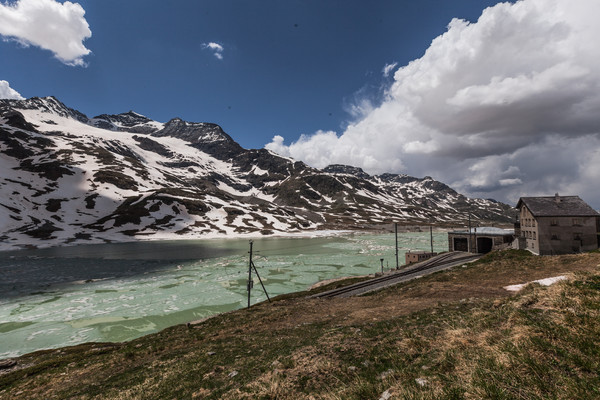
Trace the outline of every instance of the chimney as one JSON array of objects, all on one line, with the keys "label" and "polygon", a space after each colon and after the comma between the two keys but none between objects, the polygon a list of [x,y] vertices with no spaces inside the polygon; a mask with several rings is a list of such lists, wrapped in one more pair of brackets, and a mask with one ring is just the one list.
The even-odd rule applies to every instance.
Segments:
[{"label": "chimney", "polygon": [[555,201],[557,204],[561,202],[561,201],[560,197],[558,193],[556,193],[555,196]]}]

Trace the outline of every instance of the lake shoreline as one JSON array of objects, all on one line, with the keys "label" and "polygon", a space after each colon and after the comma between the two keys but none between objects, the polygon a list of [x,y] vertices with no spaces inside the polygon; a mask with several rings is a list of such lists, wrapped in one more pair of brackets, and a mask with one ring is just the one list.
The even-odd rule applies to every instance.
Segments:
[{"label": "lake shoreline", "polygon": [[[0,356],[9,357],[41,349],[87,342],[123,342],[177,324],[187,323],[247,306],[247,292],[249,249],[248,239],[140,241],[126,243],[73,246],[6,253],[0,262],[0,275],[4,277],[0,284],[0,320],[5,322]],[[251,293],[251,305],[264,301],[266,297],[256,277],[256,272],[260,274],[270,298],[324,285],[327,281],[366,276],[380,271],[380,259],[386,259],[384,265],[395,266],[395,251],[394,234],[389,232],[375,234],[363,231],[320,231],[320,238],[310,231],[310,236],[274,236],[255,238],[253,260],[257,270],[252,272],[254,287]],[[399,233],[399,259],[404,260],[404,252],[414,249],[427,250],[431,244],[429,232]],[[437,231],[434,235],[435,252],[447,249],[447,234]]]},{"label": "lake shoreline", "polygon": [[[97,238],[86,240],[80,240],[69,242],[60,242],[56,240],[41,241],[33,239],[29,242],[25,243],[6,243],[0,242],[0,253],[28,250],[48,249],[51,248],[109,244],[133,243],[156,242],[174,242],[183,241],[240,239],[255,240],[267,238],[305,238],[334,237],[342,235],[359,234],[379,234],[394,233],[393,224],[386,224],[379,228],[372,227],[364,229],[331,229],[309,230],[294,232],[275,232],[271,234],[263,234],[259,231],[248,233],[235,234],[235,236],[214,232],[201,236],[195,236],[191,237],[173,234],[156,237],[135,237],[131,240],[113,240],[101,238]],[[429,225],[408,225],[402,226],[398,225],[398,233],[406,233],[423,232],[428,231]],[[451,229],[444,227],[433,227],[433,232],[446,232]]]}]

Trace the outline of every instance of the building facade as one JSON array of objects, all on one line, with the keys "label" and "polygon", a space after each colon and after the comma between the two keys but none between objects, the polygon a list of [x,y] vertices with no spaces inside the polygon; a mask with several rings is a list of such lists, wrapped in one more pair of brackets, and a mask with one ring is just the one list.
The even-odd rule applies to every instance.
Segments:
[{"label": "building facade", "polygon": [[521,197],[517,205],[519,212],[519,248],[524,248],[535,254],[544,255],[564,254],[595,250],[599,247],[600,239],[600,215],[587,204],[577,196],[556,196],[540,197]]},{"label": "building facade", "polygon": [[500,250],[511,247],[514,237],[514,230],[508,229],[504,229],[493,227],[479,227],[463,230],[457,230],[448,232],[448,237],[449,251],[461,251],[475,253],[487,253],[493,250]]}]

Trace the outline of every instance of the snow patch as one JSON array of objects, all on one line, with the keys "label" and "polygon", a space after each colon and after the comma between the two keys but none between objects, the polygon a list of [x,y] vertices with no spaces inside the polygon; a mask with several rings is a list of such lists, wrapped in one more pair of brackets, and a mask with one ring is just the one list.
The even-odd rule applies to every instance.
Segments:
[{"label": "snow patch", "polygon": [[557,282],[568,279],[563,275],[560,276],[552,277],[533,281],[521,284],[505,286],[504,289],[508,291],[517,292],[521,290],[526,286],[532,283],[537,283],[543,286],[549,286]]}]

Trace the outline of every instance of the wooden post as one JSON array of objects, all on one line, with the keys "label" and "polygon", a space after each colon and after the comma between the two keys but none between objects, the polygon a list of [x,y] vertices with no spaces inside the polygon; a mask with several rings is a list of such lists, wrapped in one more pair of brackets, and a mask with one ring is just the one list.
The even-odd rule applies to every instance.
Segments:
[{"label": "wooden post", "polygon": [[253,253],[253,242],[254,241],[250,240],[249,263],[249,268],[247,288],[248,294],[248,308],[250,308],[251,302],[251,290],[253,287],[252,271],[253,267],[265,294],[269,302],[272,302],[267,292],[263,282],[254,263],[252,259]]},{"label": "wooden post", "polygon": [[251,290],[253,286],[252,273],[252,269],[253,263],[252,259],[253,251],[253,242],[251,239],[249,242],[250,246],[249,257],[249,268],[247,285],[248,297],[248,303],[247,307],[250,308],[251,298]]},{"label": "wooden post", "polygon": [[432,255],[433,253],[433,240],[432,227],[430,224],[430,236],[431,250]]},{"label": "wooden post", "polygon": [[395,249],[396,265],[396,269],[400,268],[399,267],[399,262],[398,239],[398,227],[396,222],[395,225]]},{"label": "wooden post", "polygon": [[468,218],[468,252],[470,253],[472,249],[472,243],[471,224],[471,215],[469,211]]},{"label": "wooden post", "polygon": [[265,294],[269,302],[271,302],[270,298],[262,281],[262,279],[261,279],[257,269],[253,262],[252,261],[252,265],[257,276]]}]

